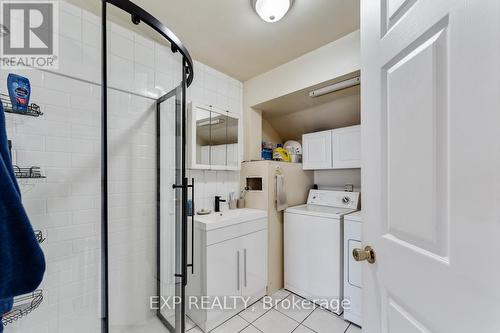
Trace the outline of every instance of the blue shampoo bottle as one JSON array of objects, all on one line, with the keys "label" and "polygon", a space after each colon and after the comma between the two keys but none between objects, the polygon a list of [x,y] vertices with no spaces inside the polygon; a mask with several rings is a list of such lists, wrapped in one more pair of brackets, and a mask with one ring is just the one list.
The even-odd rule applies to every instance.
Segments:
[{"label": "blue shampoo bottle", "polygon": [[23,112],[27,112],[28,108],[31,90],[29,79],[25,77],[10,73],[7,79],[7,84],[9,95],[12,105],[13,109],[19,111]]}]

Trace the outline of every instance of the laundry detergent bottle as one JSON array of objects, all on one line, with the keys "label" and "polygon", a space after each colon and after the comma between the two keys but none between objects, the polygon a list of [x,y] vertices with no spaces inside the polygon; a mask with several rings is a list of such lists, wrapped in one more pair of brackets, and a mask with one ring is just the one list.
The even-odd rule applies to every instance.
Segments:
[{"label": "laundry detergent bottle", "polygon": [[25,77],[10,73],[7,79],[7,84],[9,95],[12,105],[13,109],[19,111],[23,112],[27,112],[28,108],[30,95],[31,91],[29,79]]}]

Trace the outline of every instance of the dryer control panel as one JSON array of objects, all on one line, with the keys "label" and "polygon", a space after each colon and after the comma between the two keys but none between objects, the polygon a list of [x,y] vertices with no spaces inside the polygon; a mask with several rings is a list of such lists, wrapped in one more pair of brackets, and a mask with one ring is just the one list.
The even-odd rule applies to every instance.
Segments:
[{"label": "dryer control panel", "polygon": [[308,198],[307,204],[312,204],[333,207],[354,209],[358,209],[359,203],[359,192],[332,191],[328,190],[310,190]]}]

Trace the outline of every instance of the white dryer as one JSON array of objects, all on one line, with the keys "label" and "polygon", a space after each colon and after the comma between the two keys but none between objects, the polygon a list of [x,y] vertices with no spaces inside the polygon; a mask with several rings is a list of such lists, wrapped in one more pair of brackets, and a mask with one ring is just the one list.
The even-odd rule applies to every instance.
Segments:
[{"label": "white dryer", "polygon": [[355,248],[362,248],[362,215],[360,211],[346,215],[344,219],[344,297],[350,304],[344,310],[344,319],[360,326],[362,326],[362,263],[354,260],[352,253]]},{"label": "white dryer", "polygon": [[284,280],[286,289],[317,303],[338,314],[342,313],[342,307],[337,305],[343,300],[343,216],[358,210],[359,192],[353,192],[318,190],[310,190],[307,204],[288,208],[284,215]]}]

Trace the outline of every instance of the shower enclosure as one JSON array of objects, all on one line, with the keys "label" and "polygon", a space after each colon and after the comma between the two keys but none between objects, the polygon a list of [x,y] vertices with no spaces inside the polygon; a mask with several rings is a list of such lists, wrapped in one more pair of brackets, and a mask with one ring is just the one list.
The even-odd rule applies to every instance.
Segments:
[{"label": "shower enclosure", "polygon": [[102,331],[107,332],[113,329],[113,319],[109,309],[112,304],[109,288],[112,281],[110,271],[109,233],[108,148],[108,74],[107,33],[108,3],[129,14],[132,22],[136,25],[145,25],[167,41],[170,45],[171,52],[180,56],[177,74],[171,78],[174,86],[170,91],[160,96],[156,101],[156,256],[156,293],[151,298],[150,305],[155,304],[154,309],[160,322],[171,332],[185,332],[185,289],[187,282],[187,268],[194,269],[192,262],[188,264],[187,251],[187,205],[189,192],[194,193],[194,179],[189,182],[186,176],[186,90],[193,80],[193,63],[188,51],[176,36],[154,17],[128,0],[104,0],[102,4],[102,98],[101,167],[101,206],[102,222],[101,226],[102,270]]}]

